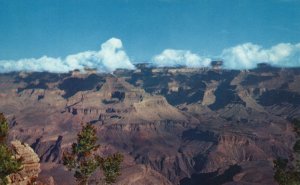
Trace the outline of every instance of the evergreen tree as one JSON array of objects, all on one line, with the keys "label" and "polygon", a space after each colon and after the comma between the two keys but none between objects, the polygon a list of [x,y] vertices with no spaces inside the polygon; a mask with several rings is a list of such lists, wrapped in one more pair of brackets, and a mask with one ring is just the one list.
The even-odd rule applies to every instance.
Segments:
[{"label": "evergreen tree", "polygon": [[90,177],[95,171],[99,165],[98,158],[99,157],[93,153],[100,147],[95,143],[97,142],[96,131],[95,129],[92,125],[88,124],[85,126],[83,126],[82,131],[78,134],[77,143],[73,143],[71,152],[65,152],[63,155],[63,163],[70,171],[74,171],[74,176],[79,185],[87,185]]},{"label": "evergreen tree", "polygon": [[103,171],[105,178],[105,182],[109,184],[113,183],[120,174],[120,165],[124,157],[120,154],[115,154],[106,158],[103,158],[96,154],[96,152],[99,147],[96,143],[97,142],[96,129],[90,124],[86,124],[88,125],[83,126],[77,138],[77,142],[72,145],[71,151],[64,152],[63,157],[63,163],[69,170],[74,172],[74,176],[79,185],[86,185],[93,180],[90,179],[90,177],[100,166]]},{"label": "evergreen tree", "polygon": [[7,138],[9,130],[8,122],[7,121],[3,113],[0,113],[0,185],[5,185],[8,183],[7,178],[7,176],[13,173],[15,173],[21,170],[21,160],[17,160],[13,152],[9,147],[7,143]]},{"label": "evergreen tree", "polygon": [[120,167],[121,163],[123,160],[123,155],[122,155],[118,153],[107,157],[108,158],[101,158],[100,161],[100,166],[104,174],[105,178],[106,179],[104,179],[107,184],[111,184],[116,182],[117,177],[121,174],[120,171]]}]

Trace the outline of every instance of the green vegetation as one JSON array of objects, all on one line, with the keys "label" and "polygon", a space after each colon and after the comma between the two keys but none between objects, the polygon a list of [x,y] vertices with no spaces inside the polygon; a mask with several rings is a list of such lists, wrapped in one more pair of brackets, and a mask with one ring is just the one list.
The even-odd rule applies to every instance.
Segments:
[{"label": "green vegetation", "polygon": [[8,184],[8,181],[7,176],[13,173],[15,173],[21,170],[21,160],[17,160],[15,157],[13,152],[9,147],[7,143],[7,137],[9,132],[9,128],[8,123],[6,119],[3,114],[4,113],[0,113],[0,185],[4,185]]},{"label": "green vegetation", "polygon": [[86,124],[88,125],[83,126],[77,138],[77,142],[72,145],[71,151],[68,151],[63,154],[63,163],[67,168],[69,170],[74,172],[74,176],[76,180],[79,185],[86,185],[92,182],[91,176],[95,173],[98,167],[103,170],[104,177],[104,183],[111,184],[115,182],[117,177],[120,175],[120,165],[123,160],[123,156],[119,153],[109,156],[105,158],[101,157],[97,154],[98,147],[100,146],[96,144],[97,142],[96,129],[90,124]]},{"label": "green vegetation", "polygon": [[100,160],[100,164],[101,168],[103,171],[105,178],[106,179],[104,179],[107,184],[111,184],[115,182],[116,182],[117,177],[121,174],[120,171],[120,167],[122,160],[123,162],[123,157],[121,154],[117,153],[118,154],[114,154],[111,156],[106,157],[108,158],[101,158]]},{"label": "green vegetation", "polygon": [[1,143],[5,142],[5,140],[8,134],[9,127],[6,119],[3,114],[4,113],[0,113],[0,141]]},{"label": "green vegetation", "polygon": [[91,125],[87,125],[82,128],[82,131],[78,134],[77,143],[73,143],[72,147],[72,151],[70,153],[68,152],[64,153],[63,158],[63,163],[68,169],[69,170],[74,170],[75,172],[74,176],[77,180],[78,184],[83,185],[87,184],[90,177],[92,175],[99,165],[98,160],[97,161],[98,156],[94,154],[93,153],[97,150],[99,146],[97,145],[96,144],[97,139],[96,135],[96,131]]},{"label": "green vegetation", "polygon": [[276,159],[278,160],[274,161],[275,169],[275,175],[274,177],[277,182],[281,185],[299,185],[300,176],[299,172],[298,172],[294,169],[289,169],[288,166],[288,160],[286,159]]},{"label": "green vegetation", "polygon": [[293,161],[289,161],[286,159],[282,159],[280,158],[274,161],[275,173],[274,177],[277,182],[281,185],[300,185],[300,121],[298,120],[293,120],[292,123],[293,124],[297,139],[294,145],[293,149],[295,154],[294,155],[295,159]]}]

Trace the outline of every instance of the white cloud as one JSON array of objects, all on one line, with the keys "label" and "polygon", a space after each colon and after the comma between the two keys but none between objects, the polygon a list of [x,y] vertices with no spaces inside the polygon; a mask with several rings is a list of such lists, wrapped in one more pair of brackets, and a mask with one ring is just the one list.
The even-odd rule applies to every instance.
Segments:
[{"label": "white cloud", "polygon": [[160,67],[182,66],[189,67],[208,67],[210,64],[211,60],[208,58],[202,57],[187,50],[180,50],[166,49],[160,54],[153,57],[152,61],[155,66]]},{"label": "white cloud", "polygon": [[45,56],[37,59],[33,58],[16,60],[0,60],[0,73],[10,72],[15,71],[35,71],[40,72],[44,71],[53,72],[59,73],[68,72],[75,69],[84,70],[84,68],[95,68],[99,72],[112,72],[118,68],[131,69],[135,68],[123,48],[121,40],[116,38],[112,38],[107,41],[101,45],[100,51],[87,51],[67,56],[67,57],[63,59],[59,58],[53,58]]},{"label": "white cloud", "polygon": [[[266,49],[259,45],[254,44],[250,43],[245,43],[233,47],[224,49],[219,56],[215,57],[223,59],[224,63],[224,68],[229,69],[251,69],[256,67],[258,63],[267,63],[273,66],[280,67],[300,67],[300,43],[296,44],[284,43],[280,43],[271,47]],[[209,67],[211,59],[207,57],[202,57],[189,51],[185,50],[180,50],[166,49],[160,54],[153,57],[152,61],[155,66],[160,67],[172,67],[176,66],[197,67]]]},{"label": "white cloud", "polygon": [[[101,49],[98,51],[87,51],[67,56],[63,59],[44,56],[38,59],[34,58],[15,60],[0,60],[0,73],[19,71],[35,71],[40,72],[45,71],[59,73],[68,72],[75,69],[84,70],[84,68],[93,68],[100,72],[112,72],[118,68],[129,69],[133,69],[135,68],[123,48],[122,41],[116,38],[112,38],[101,45]],[[280,43],[271,47],[266,49],[259,45],[251,43],[245,43],[230,48],[224,49],[218,57],[224,60],[224,68],[229,69],[248,69],[255,68],[258,63],[267,63],[273,66],[282,67],[300,67],[300,44]],[[203,57],[188,50],[182,50],[166,49],[161,53],[153,57],[151,61],[154,66],[161,67],[172,67],[176,66],[195,67],[210,67],[211,58]]]},{"label": "white cloud", "polygon": [[247,43],[239,45],[226,49],[224,49],[220,57],[224,60],[224,67],[230,69],[247,69],[256,68],[257,64],[262,62],[267,63],[273,66],[284,67],[295,67],[300,66],[300,43],[294,45],[289,43],[282,43],[275,45],[268,49],[265,49],[261,46],[250,43]]}]

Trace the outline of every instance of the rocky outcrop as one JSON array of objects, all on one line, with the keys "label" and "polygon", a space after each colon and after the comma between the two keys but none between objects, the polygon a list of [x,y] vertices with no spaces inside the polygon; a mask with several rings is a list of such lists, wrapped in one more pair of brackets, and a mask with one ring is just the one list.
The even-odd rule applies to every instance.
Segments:
[{"label": "rocky outcrop", "polygon": [[172,185],[172,183],[162,175],[159,173],[144,165],[135,165],[137,166],[129,167],[125,170],[123,170],[123,173],[116,184],[117,185],[141,185]]},{"label": "rocky outcrop", "polygon": [[238,173],[233,176],[233,182],[229,182],[224,184],[225,185],[273,185],[278,185],[278,183],[274,180],[273,165],[272,161],[256,161],[252,162],[246,162],[241,164],[242,171]]},{"label": "rocky outcrop", "polygon": [[9,184],[14,185],[29,185],[33,183],[36,179],[41,170],[40,169],[39,157],[37,155],[33,150],[28,144],[21,143],[21,142],[17,140],[11,142],[12,148],[16,155],[16,159],[21,159],[22,163],[22,170],[16,173],[9,175]]},{"label": "rocky outcrop", "polygon": [[214,93],[218,85],[218,82],[214,81],[213,81],[207,85],[204,95],[202,103],[202,105],[210,105],[214,103],[216,99],[215,95]]},{"label": "rocky outcrop", "polygon": [[226,135],[220,137],[219,142],[215,150],[208,155],[208,162],[206,166],[206,170],[209,171],[209,172],[219,168],[223,168],[227,166],[240,163],[240,162],[249,161],[266,160],[267,158],[265,152],[260,149],[253,141],[246,137],[233,135]]},{"label": "rocky outcrop", "polygon": [[40,157],[40,160],[43,162],[59,162],[62,156],[61,147],[61,145],[63,137],[61,136],[59,136],[56,141],[52,141],[42,142],[40,138],[36,140],[36,142],[31,146],[34,150]]},{"label": "rocky outcrop", "polygon": [[56,184],[53,177],[51,176],[45,176],[47,177],[42,176],[44,177],[39,177],[39,178],[36,183],[36,185],[56,185]]}]

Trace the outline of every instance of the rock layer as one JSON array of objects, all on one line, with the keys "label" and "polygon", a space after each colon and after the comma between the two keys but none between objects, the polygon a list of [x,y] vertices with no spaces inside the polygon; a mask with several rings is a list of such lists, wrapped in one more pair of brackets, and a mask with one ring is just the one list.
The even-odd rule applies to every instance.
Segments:
[{"label": "rock layer", "polygon": [[[4,112],[11,121],[11,137],[30,143],[42,161],[43,175],[53,176],[53,180],[57,183],[62,181],[73,182],[72,175],[66,171],[60,162],[62,151],[76,140],[76,136],[81,127],[81,123],[91,123],[96,127],[104,155],[113,151],[119,151],[125,155],[124,168],[127,175],[139,182],[158,181],[162,176],[173,184],[184,184],[192,181],[215,182],[222,179],[221,183],[233,183],[256,184],[249,178],[261,175],[253,169],[262,167],[265,171],[264,175],[259,178],[262,183],[272,183],[272,167],[269,162],[278,157],[292,158],[292,147],[294,143],[293,131],[288,120],[295,118],[300,118],[300,91],[299,87],[300,68],[290,69],[268,68],[243,71],[229,70],[195,69],[177,68],[172,69],[164,68],[154,69],[141,66],[135,71],[118,70],[113,74],[75,74],[25,73],[0,74],[0,112]],[[156,171],[161,177],[156,176]],[[144,177],[149,174],[149,178]]]},{"label": "rock layer", "polygon": [[34,183],[37,178],[41,170],[40,169],[39,157],[37,155],[33,150],[28,144],[21,143],[21,142],[17,140],[11,142],[12,148],[16,155],[16,159],[21,159],[22,165],[22,170],[16,173],[9,175],[9,184],[16,185],[30,185]]}]

